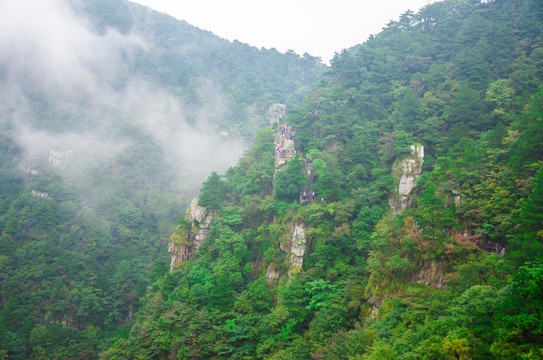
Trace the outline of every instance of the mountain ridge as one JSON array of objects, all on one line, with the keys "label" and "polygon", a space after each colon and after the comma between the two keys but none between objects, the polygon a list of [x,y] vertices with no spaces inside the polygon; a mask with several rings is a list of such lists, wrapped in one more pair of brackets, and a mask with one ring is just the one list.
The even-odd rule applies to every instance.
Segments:
[{"label": "mountain ridge", "polygon": [[[180,129],[174,111],[165,115],[166,131],[152,136],[136,121],[142,113],[155,114],[154,110],[175,108],[176,98],[167,97],[158,107],[145,108],[145,89],[132,92],[136,101],[123,103],[136,110],[121,130],[124,138],[135,136],[106,166],[87,170],[80,181],[69,183],[62,173],[47,172],[35,177],[19,168],[17,144],[2,137],[1,178],[2,196],[0,278],[2,302],[0,322],[1,355],[17,358],[196,359],[480,359],[541,358],[543,232],[541,228],[543,167],[542,148],[543,6],[535,0],[485,1],[446,0],[406,14],[363,44],[334,58],[327,77],[273,126],[263,114],[249,120],[263,126],[237,163],[223,172],[213,170],[201,186],[198,204],[214,214],[200,247],[172,269],[162,235],[172,231],[171,242],[186,246],[200,225],[180,217],[175,233],[156,220],[186,214],[171,188],[170,165],[156,160],[169,154],[160,144],[183,144],[170,135]],[[298,76],[282,93],[244,92],[254,79],[233,73],[231,89],[239,91],[231,99],[262,99],[260,115],[278,100],[296,98]],[[294,130],[292,159],[278,167],[280,124]],[[419,146],[424,146],[424,158],[415,169],[397,165]],[[206,102],[192,88],[175,93],[191,106]],[[405,208],[390,209],[389,202],[401,187]],[[236,66],[226,49],[210,51],[219,59],[228,59],[223,66]],[[176,64],[166,64],[156,77],[165,76]],[[304,199],[303,190],[316,192],[316,199]],[[276,77],[260,86],[280,87]],[[199,124],[197,111],[185,129]],[[202,82],[200,88],[212,92],[214,83]],[[271,69],[266,63],[257,62],[252,69]],[[211,107],[207,114],[228,118]],[[155,62],[160,57],[142,60],[141,65]],[[288,70],[288,60],[274,68]],[[172,85],[188,77],[169,79]],[[243,124],[241,134],[254,126]]]}]

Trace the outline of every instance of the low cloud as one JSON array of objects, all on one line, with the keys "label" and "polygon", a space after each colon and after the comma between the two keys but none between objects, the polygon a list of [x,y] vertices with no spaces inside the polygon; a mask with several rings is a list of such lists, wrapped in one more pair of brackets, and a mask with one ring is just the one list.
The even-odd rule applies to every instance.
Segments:
[{"label": "low cloud", "polygon": [[5,91],[0,99],[0,124],[2,132],[8,132],[24,150],[26,158],[46,157],[50,151],[72,151],[80,165],[97,166],[117,156],[136,141],[124,134],[122,129],[127,126],[137,127],[141,133],[152,138],[162,151],[168,164],[174,167],[180,187],[195,191],[211,171],[223,171],[236,162],[244,149],[241,145],[223,139],[210,125],[226,114],[226,102],[221,89],[212,79],[201,79],[199,86],[200,106],[188,108],[179,98],[157,85],[135,77],[127,77],[126,60],[136,50],[152,48],[135,34],[123,34],[111,29],[100,34],[92,29],[89,21],[76,15],[66,2],[59,0],[3,0],[0,4],[0,84]]},{"label": "low cloud", "polygon": [[137,36],[123,35],[110,29],[103,36],[92,31],[89,23],[83,18],[77,17],[65,2],[58,0],[3,0],[0,4],[0,60],[9,78],[13,81],[18,81],[22,78],[26,81],[31,81],[34,88],[51,93],[55,96],[65,95],[85,89],[92,89],[105,84],[118,70],[120,57],[126,52],[145,45]]}]

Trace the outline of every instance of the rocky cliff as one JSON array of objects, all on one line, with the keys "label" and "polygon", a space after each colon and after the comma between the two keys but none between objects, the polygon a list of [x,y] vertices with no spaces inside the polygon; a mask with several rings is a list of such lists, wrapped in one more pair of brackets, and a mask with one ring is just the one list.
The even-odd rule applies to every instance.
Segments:
[{"label": "rocky cliff", "polygon": [[[305,224],[293,222],[290,230],[284,241],[279,244],[280,248],[286,255],[290,264],[287,271],[288,277],[301,271],[303,264],[305,255],[308,248]],[[277,267],[277,264],[273,263],[268,266],[265,277],[268,281],[274,280],[278,280],[281,276],[285,274],[285,269],[282,270]]]},{"label": "rocky cliff", "polygon": [[462,205],[463,201],[460,188],[461,188],[459,183],[453,180],[451,180],[444,182],[440,183],[438,191],[440,195],[444,197],[448,204],[449,203],[454,202],[455,205],[458,206]]},{"label": "rocky cliff", "polygon": [[32,189],[31,194],[34,196],[42,198],[45,198],[49,196],[48,193],[44,192],[40,192],[35,190],[33,190]]},{"label": "rocky cliff", "polygon": [[304,224],[302,223],[292,223],[290,236],[289,235],[286,242],[280,244],[281,250],[288,254],[288,256],[290,263],[289,276],[302,270],[302,268],[307,246],[307,241]]},{"label": "rocky cliff", "polygon": [[171,255],[170,272],[181,267],[185,260],[194,259],[194,254],[200,247],[207,238],[209,229],[213,219],[213,213],[204,207],[198,205],[198,200],[193,198],[185,216],[186,223],[178,226],[171,237],[168,251]]},{"label": "rocky cliff", "polygon": [[274,143],[276,144],[275,157],[275,165],[276,169],[280,169],[283,166],[290,160],[294,158],[296,154],[294,141],[288,138],[291,137],[287,134],[277,133],[274,139]]},{"label": "rocky cliff", "polygon": [[415,283],[423,285],[430,286],[440,289],[443,288],[443,279],[442,275],[443,271],[443,265],[441,262],[432,260],[426,262],[412,275],[410,279],[410,283]]},{"label": "rocky cliff", "polygon": [[399,214],[412,206],[413,202],[412,192],[416,185],[415,180],[419,177],[422,172],[422,168],[424,160],[424,148],[421,144],[411,145],[411,154],[402,156],[395,160],[392,166],[392,173],[398,180],[396,187],[396,192],[389,197],[389,205],[392,209],[394,214]]},{"label": "rocky cliff", "polygon": [[71,150],[62,151],[50,150],[49,153],[48,161],[54,166],[59,166],[64,162],[68,160],[73,153],[73,151]]},{"label": "rocky cliff", "polygon": [[285,104],[284,104],[277,103],[270,106],[267,112],[266,117],[270,125],[278,124],[282,124],[286,118],[287,108]]}]

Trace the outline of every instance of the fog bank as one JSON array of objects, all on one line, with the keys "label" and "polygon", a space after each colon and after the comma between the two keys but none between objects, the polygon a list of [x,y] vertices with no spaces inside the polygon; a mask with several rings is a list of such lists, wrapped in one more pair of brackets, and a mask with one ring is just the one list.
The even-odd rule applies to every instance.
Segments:
[{"label": "fog bank", "polygon": [[1,131],[10,135],[20,146],[27,161],[48,157],[50,151],[70,151],[72,160],[65,163],[73,180],[75,171],[83,174],[88,166],[95,167],[110,163],[118,156],[131,149],[137,149],[140,141],[151,141],[161,149],[161,157],[154,160],[166,163],[178,177],[175,186],[185,191],[195,191],[211,171],[222,172],[235,163],[243,151],[242,145],[220,136],[210,124],[225,111],[225,98],[222,90],[212,78],[204,78],[198,81],[199,106],[186,104],[159,85],[130,73],[129,64],[136,51],[153,51],[153,46],[134,33],[122,34],[111,28],[101,34],[94,30],[87,19],[79,17],[63,0],[5,0],[0,3],[0,84],[4,90],[0,102],[0,121]]}]

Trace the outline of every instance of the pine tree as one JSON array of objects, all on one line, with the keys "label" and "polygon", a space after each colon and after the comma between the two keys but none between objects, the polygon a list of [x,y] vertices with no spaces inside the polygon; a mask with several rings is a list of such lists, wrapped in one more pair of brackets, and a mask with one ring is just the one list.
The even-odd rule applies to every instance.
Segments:
[{"label": "pine tree", "polygon": [[210,209],[218,209],[221,207],[223,199],[224,184],[220,176],[216,172],[212,172],[208,179],[203,183],[199,198],[198,204],[201,206],[206,207]]}]

